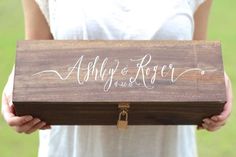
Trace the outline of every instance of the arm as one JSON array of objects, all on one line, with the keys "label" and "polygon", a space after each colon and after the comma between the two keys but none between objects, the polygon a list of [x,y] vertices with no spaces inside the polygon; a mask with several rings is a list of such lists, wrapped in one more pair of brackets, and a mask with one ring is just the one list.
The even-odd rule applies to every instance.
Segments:
[{"label": "arm", "polygon": [[194,31],[193,40],[206,40],[207,36],[208,17],[209,15],[212,2],[212,0],[206,0],[196,11],[194,15],[195,28]]},{"label": "arm", "polygon": [[[201,128],[203,128],[209,131],[213,131],[217,130],[226,123],[226,121],[228,118],[231,112],[232,108],[232,91],[231,82],[227,74],[225,73],[226,94],[227,96],[227,103],[225,104],[223,112],[220,115],[216,115],[210,118],[207,118],[203,120],[202,126],[198,126],[199,130]],[[212,2],[212,0],[206,0],[197,10],[195,13],[194,17],[195,23],[195,27],[193,39],[196,40],[206,40],[207,34],[208,17],[210,10]]]},{"label": "arm", "polygon": [[53,39],[53,38],[50,32],[50,29],[46,20],[40,9],[36,3],[35,0],[22,0],[24,14],[25,28],[25,36],[26,40],[46,40]]},{"label": "arm", "polygon": [[[4,118],[9,126],[10,126],[14,129],[19,133],[24,133],[29,134],[39,129],[47,129],[51,127],[44,122],[37,118],[35,118],[30,115],[21,116],[21,117],[15,115],[14,106],[12,102],[13,83],[14,77],[14,67],[8,79],[8,81],[6,85],[5,86],[2,96],[2,113]],[[28,40],[51,39],[53,39],[48,25],[38,6],[34,0],[23,0],[23,6],[25,22],[25,38]]]}]

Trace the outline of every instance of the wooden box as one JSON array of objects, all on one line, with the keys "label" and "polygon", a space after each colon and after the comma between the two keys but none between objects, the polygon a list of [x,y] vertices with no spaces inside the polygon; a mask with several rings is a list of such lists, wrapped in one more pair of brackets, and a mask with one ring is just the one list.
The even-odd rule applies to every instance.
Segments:
[{"label": "wooden box", "polygon": [[200,124],[203,118],[221,113],[226,102],[226,94],[224,78],[224,71],[222,62],[221,47],[220,42],[210,41],[101,41],[21,41],[17,43],[13,99],[17,116],[29,114],[39,118],[51,124],[64,125],[116,125],[119,118],[131,125]]}]

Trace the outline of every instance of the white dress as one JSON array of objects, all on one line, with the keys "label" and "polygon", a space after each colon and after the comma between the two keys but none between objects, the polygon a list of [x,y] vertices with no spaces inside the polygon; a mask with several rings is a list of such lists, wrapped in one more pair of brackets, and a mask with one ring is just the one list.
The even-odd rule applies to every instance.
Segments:
[{"label": "white dress", "polygon": [[[50,27],[54,39],[75,39],[94,40],[98,39],[113,40],[191,40],[193,35],[194,27],[193,15],[198,6],[204,1],[202,0],[36,0]],[[162,126],[129,126],[128,130],[124,131],[118,131],[116,126],[52,126],[51,130],[40,131],[39,157],[141,157],[145,156],[150,157],[197,157],[195,134],[195,126]]]}]

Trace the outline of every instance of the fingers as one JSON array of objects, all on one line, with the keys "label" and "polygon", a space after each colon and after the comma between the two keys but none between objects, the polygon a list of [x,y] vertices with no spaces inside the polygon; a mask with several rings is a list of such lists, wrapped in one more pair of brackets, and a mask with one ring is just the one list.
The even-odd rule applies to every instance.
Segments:
[{"label": "fingers", "polygon": [[21,133],[25,132],[29,130],[35,125],[41,121],[37,118],[35,118],[22,125],[15,126],[15,130],[19,133]]},{"label": "fingers", "polygon": [[33,117],[31,116],[21,116],[23,117],[12,116],[14,117],[6,118],[6,121],[8,125],[13,127],[17,126],[21,126],[33,119]]},{"label": "fingers", "polygon": [[14,104],[13,106],[12,99],[13,84],[14,78],[14,66],[12,72],[10,75],[8,79],[8,81],[4,89],[2,96],[2,113],[4,118],[8,125],[15,129],[18,133],[24,133],[29,134],[39,129],[49,129],[50,127],[49,125],[37,118],[33,118],[33,117],[29,115],[21,116],[20,117],[15,115]]},{"label": "fingers", "polygon": [[41,120],[37,118],[33,118],[33,117],[29,115],[18,117],[20,116],[15,116],[14,111],[13,105],[9,105],[8,102],[7,97],[4,93],[2,100],[2,110],[4,118],[9,126],[10,126],[15,129],[16,132],[20,133],[24,133],[29,134],[34,132],[39,129],[44,128],[44,129],[48,129],[51,127],[45,127],[46,125],[46,123],[41,121]]},{"label": "fingers", "polygon": [[38,118],[39,122],[33,125],[26,131],[25,132],[26,134],[30,134],[38,130],[39,129],[40,129],[46,125],[46,123],[42,121],[41,122]]},{"label": "fingers", "polygon": [[202,125],[197,127],[198,130],[203,129],[205,129],[209,131],[215,131],[219,129],[223,126],[225,125],[227,118],[223,119],[217,118],[220,116],[214,116],[210,119],[211,118],[207,118],[203,119],[203,123],[201,124]]},{"label": "fingers", "polygon": [[207,118],[203,119],[203,121],[202,126],[199,126],[198,129],[205,129],[209,131],[215,131],[219,129],[223,126],[224,126],[227,120],[228,115],[226,118],[222,118],[222,116],[220,115],[217,116],[213,116],[210,120],[210,118]]},{"label": "fingers", "polygon": [[220,121],[218,122],[225,121],[229,117],[231,113],[231,110],[232,106],[231,108],[232,104],[231,103],[233,102],[229,101],[225,104],[223,112],[219,115],[218,115],[211,117],[211,119],[217,122]]},{"label": "fingers", "polygon": [[225,76],[226,94],[227,98],[227,102],[224,106],[224,108],[221,114],[220,115],[216,115],[210,118],[207,118],[203,120],[202,126],[199,126],[198,129],[204,128],[205,129],[209,131],[215,131],[219,129],[223,126],[224,126],[227,120],[230,115],[232,110],[232,106],[233,98],[231,82],[227,74],[225,73],[224,72]]},{"label": "fingers", "polygon": [[[219,115],[213,116],[211,119],[215,121],[226,121],[224,120],[228,119],[229,115],[230,117],[231,110],[229,109],[224,109],[222,113]],[[226,103],[225,106],[227,105]]]},{"label": "fingers", "polygon": [[51,129],[51,126],[50,125],[46,125],[41,128],[40,129],[42,130]]},{"label": "fingers", "polygon": [[219,130],[221,127],[222,126],[212,127],[211,127],[205,124],[202,124],[203,128],[206,129],[206,130],[211,132]]},{"label": "fingers", "polygon": [[39,129],[40,129],[46,126],[46,123],[37,118],[34,118],[34,119],[24,124],[25,125],[15,127],[15,130],[19,133],[23,133],[30,134],[38,130]]},{"label": "fingers", "polygon": [[8,101],[6,96],[4,93],[2,100],[2,104],[3,110],[2,108],[3,112],[3,116],[6,121],[8,125],[13,127],[14,126],[18,126],[22,125],[27,122],[33,119],[33,117],[28,115],[20,117],[15,116],[14,111],[14,110],[13,106],[9,106],[8,103]]},{"label": "fingers", "polygon": [[50,127],[49,126],[45,127],[46,125],[46,123],[37,118],[33,118],[32,116],[28,116],[18,117],[15,116],[15,117],[10,118],[8,122],[6,123],[10,124],[8,125],[14,128],[16,132],[20,133],[24,133],[29,134],[34,132],[38,130],[39,129],[50,129]]},{"label": "fingers", "polygon": [[215,121],[211,119],[207,118],[203,120],[204,123],[202,125],[203,129],[205,129],[209,131],[215,131],[219,129],[223,126],[225,125],[225,121]]}]

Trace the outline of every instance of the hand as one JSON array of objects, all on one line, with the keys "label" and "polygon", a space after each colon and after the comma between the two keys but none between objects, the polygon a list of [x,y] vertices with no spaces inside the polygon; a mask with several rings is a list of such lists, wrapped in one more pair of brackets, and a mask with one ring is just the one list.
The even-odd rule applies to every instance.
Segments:
[{"label": "hand", "polygon": [[29,134],[34,132],[39,129],[49,129],[50,127],[49,125],[37,118],[34,118],[30,115],[21,116],[21,117],[15,115],[14,106],[12,102],[13,85],[14,73],[14,67],[9,77],[8,81],[4,89],[2,96],[2,113],[4,118],[8,125],[15,129],[16,132],[20,133],[24,133]]},{"label": "hand", "polygon": [[211,118],[207,118],[203,119],[203,121],[202,126],[198,126],[198,129],[205,129],[209,131],[215,131],[219,129],[223,126],[224,126],[228,118],[229,117],[232,110],[232,106],[233,98],[231,82],[229,78],[226,73],[224,73],[225,79],[226,89],[227,103],[225,104],[223,112],[219,115],[212,116]]}]

